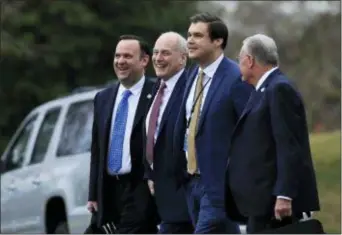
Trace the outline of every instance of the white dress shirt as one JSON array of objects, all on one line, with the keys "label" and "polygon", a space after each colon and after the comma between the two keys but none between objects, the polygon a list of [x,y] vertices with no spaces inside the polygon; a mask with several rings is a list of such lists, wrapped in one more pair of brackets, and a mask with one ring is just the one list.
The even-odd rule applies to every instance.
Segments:
[{"label": "white dress shirt", "polygon": [[[166,87],[165,88],[162,99],[162,102],[159,111],[157,122],[156,131],[154,134],[154,141],[156,141],[159,131],[159,127],[165,110],[173,91],[176,84],[180,77],[184,71],[184,69],[182,69],[169,79],[165,82]],[[154,98],[154,100],[149,110],[148,114],[146,118],[146,135],[148,130],[150,117],[152,109],[153,106],[157,95]]]},{"label": "white dress shirt", "polygon": [[[257,83],[255,89],[258,90],[266,80],[272,72],[276,70],[277,69],[279,68],[277,67],[275,67],[271,69],[264,73]],[[281,195],[277,196],[277,198],[288,199],[286,200],[291,200],[291,198],[284,196],[279,196]]]},{"label": "white dress shirt", "polygon": [[[204,74],[203,81],[203,86],[205,86],[203,89],[203,93],[201,106],[199,115],[202,115],[201,114],[209,88],[212,82],[212,80],[216,71],[224,57],[222,53],[214,62],[203,69]],[[201,71],[201,68],[199,68],[196,77],[193,82],[186,102],[186,116],[187,124],[189,120],[191,115],[191,110],[194,104],[194,102],[197,97],[194,97],[195,95],[196,84],[198,79],[199,72]],[[187,150],[187,143],[188,129],[187,127],[184,146],[184,150],[186,154],[186,158],[188,157]]]},{"label": "white dress shirt", "polygon": [[[142,89],[145,81],[145,76],[143,76],[135,85],[130,88],[131,94],[128,99],[128,115],[127,117],[125,133],[123,147],[122,166],[118,173],[119,174],[125,174],[131,172],[132,165],[131,164],[130,142],[132,129],[135,116]],[[113,109],[111,124],[111,130],[109,138],[109,148],[112,139],[112,135],[113,131],[115,118],[118,106],[121,101],[123,93],[127,90],[121,83],[120,85],[117,94],[115,103]]]},{"label": "white dress shirt", "polygon": [[[203,69],[204,75],[203,81],[203,85],[208,84],[204,87],[202,101],[200,112],[201,113],[210,86],[212,82],[213,77],[217,69],[224,57],[222,53],[214,62]],[[187,121],[188,121],[191,115],[191,110],[193,105],[196,85],[198,78],[199,73],[201,69],[200,67],[199,69],[195,79],[193,83],[186,102],[186,117]],[[207,80],[211,79],[210,80],[210,81]]]},{"label": "white dress shirt", "polygon": [[277,69],[279,68],[277,67],[275,67],[271,69],[264,73],[257,83],[255,89],[258,90],[262,85],[271,73]]}]

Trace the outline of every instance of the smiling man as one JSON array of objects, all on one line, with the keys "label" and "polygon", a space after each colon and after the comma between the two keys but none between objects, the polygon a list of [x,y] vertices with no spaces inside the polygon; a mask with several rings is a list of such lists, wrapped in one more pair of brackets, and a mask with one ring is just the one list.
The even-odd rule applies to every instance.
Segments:
[{"label": "smiling man", "polygon": [[186,39],[179,34],[174,32],[168,32],[161,35],[157,40],[154,47],[152,59],[155,72],[159,80],[155,90],[156,94],[146,119],[146,158],[146,175],[149,180],[150,191],[154,193],[159,214],[162,220],[159,233],[170,234],[188,234],[193,232],[193,228],[187,210],[185,196],[183,188],[176,188],[176,179],[173,174],[175,163],[172,154],[173,138],[172,138],[174,127],[181,104],[187,78],[187,72],[185,68],[187,60],[187,50]]},{"label": "smiling man", "polygon": [[143,233],[156,233],[156,209],[147,183],[144,179],[144,168],[142,156],[143,148],[142,131],[144,118],[149,102],[150,93],[154,84],[144,76],[145,70],[150,58],[149,46],[139,37],[132,35],[121,36],[116,48],[113,64],[119,83],[99,92],[96,96],[94,102],[94,119],[91,152],[91,158],[88,211],[96,212],[97,226],[109,223],[115,225],[118,233],[122,234]]},{"label": "smiling man", "polygon": [[[225,169],[228,159],[228,152],[231,134],[240,115],[246,103],[252,87],[241,81],[241,75],[237,63],[225,57],[224,52],[228,39],[228,29],[222,20],[215,16],[205,13],[201,13],[192,17],[190,26],[188,30],[188,40],[189,57],[197,62],[198,66],[189,77],[174,134],[174,158],[178,159],[178,170],[176,174],[179,182],[185,189],[188,207],[195,229],[195,233],[239,233],[238,226],[227,218],[225,210],[224,189]],[[185,156],[178,153],[184,150]]]}]

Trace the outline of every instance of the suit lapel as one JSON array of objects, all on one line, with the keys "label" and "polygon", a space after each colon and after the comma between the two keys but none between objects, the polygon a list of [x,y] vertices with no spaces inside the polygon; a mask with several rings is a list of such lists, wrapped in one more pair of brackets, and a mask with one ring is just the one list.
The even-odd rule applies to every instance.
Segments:
[{"label": "suit lapel", "polygon": [[159,133],[161,132],[168,117],[174,103],[176,101],[180,94],[179,94],[186,81],[186,71],[184,71],[179,79],[176,84],[166,107],[161,120],[159,129]]},{"label": "suit lapel", "polygon": [[248,101],[240,117],[239,118],[237,125],[248,113],[249,113],[257,99],[256,98],[259,92],[260,91],[253,90],[253,91],[250,96]]},{"label": "suit lapel", "polygon": [[[179,127],[177,128],[181,129],[185,128],[186,122],[186,105],[189,93],[191,89],[193,83],[196,77],[198,70],[198,66],[194,66],[196,67],[192,69],[191,72],[187,71],[187,76],[185,88],[182,101],[181,104],[179,113],[178,118],[177,125],[179,122]],[[178,133],[174,135],[176,139],[179,138]]]},{"label": "suit lapel", "polygon": [[137,108],[133,123],[132,130],[134,129],[146,112],[145,112],[148,106],[146,105],[153,101],[152,97],[153,99],[151,92],[150,94],[151,89],[149,82],[146,80],[149,78],[146,78],[145,81],[140,97]]},{"label": "suit lapel", "polygon": [[279,69],[276,69],[269,75],[261,86],[258,90],[259,91],[254,90],[251,94],[249,99],[240,117],[239,118],[237,123],[234,129],[233,134],[234,135],[236,129],[241,125],[242,125],[244,119],[246,118],[256,102],[257,102],[264,92],[266,92],[266,89],[273,79],[275,77],[281,73]]},{"label": "suit lapel", "polygon": [[147,108],[146,113],[147,114],[150,109],[152,104],[153,104],[154,99],[159,89],[161,83],[161,79],[160,81],[159,77],[157,81],[153,87],[152,91],[151,92],[152,97],[147,104]]},{"label": "suit lapel", "polygon": [[204,119],[210,105],[212,99],[217,92],[219,86],[223,80],[225,74],[226,68],[225,64],[226,60],[224,57],[220,64],[212,79],[212,81],[205,99],[205,102],[203,106],[202,111],[200,115],[200,118],[197,131],[200,129],[204,121]]},{"label": "suit lapel", "polygon": [[[146,114],[145,118],[146,118],[151,108],[152,105],[155,97],[157,93],[160,86],[160,80],[159,78],[153,87],[151,94],[152,95],[148,102],[146,106],[145,114]],[[146,119],[145,120],[143,123],[143,127],[144,139],[147,137],[146,126]]]},{"label": "suit lapel", "polygon": [[198,66],[197,66],[191,71],[190,75],[187,80],[189,81],[186,84],[185,93],[184,91],[184,96],[183,96],[184,98],[182,104],[185,108],[187,100],[187,99],[193,83],[197,75],[198,70]]},{"label": "suit lapel", "polygon": [[104,108],[105,112],[105,127],[104,131],[105,135],[105,140],[103,144],[105,144],[105,148],[103,149],[108,149],[107,146],[108,148],[109,137],[111,129],[111,122],[113,114],[114,105],[116,100],[116,95],[117,97],[118,90],[120,83],[116,83],[118,84],[114,85],[110,93],[109,94],[108,101],[105,106]]}]

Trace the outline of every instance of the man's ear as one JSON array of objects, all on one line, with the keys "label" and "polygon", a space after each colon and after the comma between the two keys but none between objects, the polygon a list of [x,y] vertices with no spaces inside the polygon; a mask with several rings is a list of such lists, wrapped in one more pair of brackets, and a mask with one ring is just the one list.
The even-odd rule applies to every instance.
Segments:
[{"label": "man's ear", "polygon": [[223,39],[221,38],[217,39],[216,40],[215,38],[214,43],[217,47],[221,47],[222,43],[223,43]]},{"label": "man's ear", "polygon": [[182,53],[181,59],[182,63],[180,63],[186,65],[188,57],[188,54],[186,53]]},{"label": "man's ear", "polygon": [[256,62],[254,57],[249,55],[248,56],[248,65],[249,69],[250,69],[255,66]]},{"label": "man's ear", "polygon": [[146,54],[142,56],[141,60],[143,63],[143,64],[145,68],[148,64],[150,59],[149,55]]}]

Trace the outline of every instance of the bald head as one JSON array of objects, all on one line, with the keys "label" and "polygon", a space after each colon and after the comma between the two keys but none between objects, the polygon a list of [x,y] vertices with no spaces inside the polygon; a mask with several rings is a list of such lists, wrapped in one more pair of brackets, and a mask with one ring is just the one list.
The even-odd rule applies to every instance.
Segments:
[{"label": "bald head", "polygon": [[157,76],[163,80],[167,80],[169,79],[186,66],[187,56],[187,42],[185,38],[179,34],[175,32],[167,32],[160,35],[155,44],[153,51],[152,61]]},{"label": "bald head", "polygon": [[187,41],[183,36],[176,32],[170,31],[171,32],[167,32],[160,35],[156,42],[156,45],[159,40],[164,41],[164,40],[168,41],[174,45],[174,49],[179,51],[183,53],[187,53]]}]

